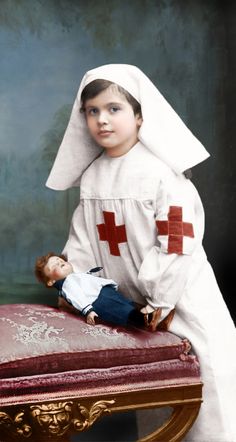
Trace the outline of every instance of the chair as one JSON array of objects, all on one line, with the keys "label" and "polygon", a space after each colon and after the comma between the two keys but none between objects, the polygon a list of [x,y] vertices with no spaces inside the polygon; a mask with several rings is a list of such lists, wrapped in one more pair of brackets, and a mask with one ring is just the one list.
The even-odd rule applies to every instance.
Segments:
[{"label": "chair", "polygon": [[0,305],[0,333],[1,345],[0,368],[0,442],[29,441],[35,442],[50,441],[69,441],[70,435],[86,430],[105,414],[134,410],[155,408],[168,406],[173,409],[171,417],[152,433],[139,441],[146,442],[163,441],[174,442],[181,441],[196,419],[201,405],[202,397],[202,387],[199,364],[196,356],[191,353],[189,342],[169,332],[159,331],[152,333],[143,329],[116,327],[100,323],[95,326],[87,325],[82,317],[46,305],[34,304]]}]

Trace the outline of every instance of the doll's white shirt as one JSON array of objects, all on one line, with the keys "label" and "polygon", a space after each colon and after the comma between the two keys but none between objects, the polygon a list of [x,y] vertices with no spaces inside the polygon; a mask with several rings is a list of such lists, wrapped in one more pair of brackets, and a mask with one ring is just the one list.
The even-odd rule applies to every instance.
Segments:
[{"label": "doll's white shirt", "polygon": [[62,287],[60,291],[63,296],[77,309],[82,313],[86,314],[87,310],[92,307],[92,303],[96,300],[99,295],[102,288],[107,285],[112,285],[117,288],[118,287],[116,282],[110,279],[107,279],[87,274],[83,272],[78,272],[76,273],[72,273],[68,275],[63,283]]}]

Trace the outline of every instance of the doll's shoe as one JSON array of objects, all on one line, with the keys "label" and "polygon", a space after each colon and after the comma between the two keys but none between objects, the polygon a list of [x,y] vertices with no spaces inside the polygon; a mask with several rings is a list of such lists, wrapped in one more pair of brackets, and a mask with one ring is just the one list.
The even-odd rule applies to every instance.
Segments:
[{"label": "doll's shoe", "polygon": [[157,329],[158,327],[158,330],[166,331],[168,330],[173,319],[175,313],[175,309],[171,310],[169,314],[159,323]]},{"label": "doll's shoe", "polygon": [[160,319],[161,313],[161,308],[156,309],[146,314],[144,309],[142,309],[142,313],[144,314],[144,319],[145,327],[150,330],[153,331],[155,331],[158,327],[158,323]]},{"label": "doll's shoe", "polygon": [[152,316],[154,311],[155,311],[148,303],[147,305],[141,308],[140,311],[143,315],[144,319],[144,324],[146,328],[149,328],[152,320]]},{"label": "doll's shoe", "polygon": [[161,316],[161,312],[162,310],[163,309],[159,308],[155,310],[150,314],[151,316],[151,320],[148,328],[153,332],[157,330],[159,321]]},{"label": "doll's shoe", "polygon": [[175,313],[175,309],[171,310],[171,312],[160,322],[159,322],[162,310],[163,309],[159,308],[150,313],[146,313],[144,314],[144,318],[145,326],[152,331],[152,332],[157,330],[166,331],[169,329],[170,324],[173,319]]}]

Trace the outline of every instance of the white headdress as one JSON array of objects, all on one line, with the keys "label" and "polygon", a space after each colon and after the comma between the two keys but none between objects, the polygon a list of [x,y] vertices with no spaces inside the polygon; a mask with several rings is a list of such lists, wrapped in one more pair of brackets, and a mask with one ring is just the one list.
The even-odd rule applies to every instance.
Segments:
[{"label": "white headdress", "polygon": [[203,146],[191,132],[146,75],[136,66],[120,64],[111,64],[96,68],[87,72],[83,78],[75,101],[67,128],[46,185],[53,189],[62,190],[79,185],[81,176],[84,171],[103,150],[92,140],[88,132],[84,115],[80,111],[81,103],[80,99],[82,91],[86,85],[96,79],[103,79],[116,83],[128,91],[141,105],[143,122],[139,131],[138,138],[149,150],[177,173],[181,173],[208,158],[209,154]]}]

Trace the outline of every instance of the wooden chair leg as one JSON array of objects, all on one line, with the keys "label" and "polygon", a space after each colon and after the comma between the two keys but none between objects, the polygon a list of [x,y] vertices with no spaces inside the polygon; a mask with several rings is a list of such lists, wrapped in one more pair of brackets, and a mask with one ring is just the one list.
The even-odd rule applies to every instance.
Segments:
[{"label": "wooden chair leg", "polygon": [[173,413],[169,419],[160,427],[155,431],[141,439],[136,442],[180,442],[187,433],[190,428],[197,417],[200,409],[200,404],[187,404],[174,407]]}]

